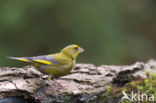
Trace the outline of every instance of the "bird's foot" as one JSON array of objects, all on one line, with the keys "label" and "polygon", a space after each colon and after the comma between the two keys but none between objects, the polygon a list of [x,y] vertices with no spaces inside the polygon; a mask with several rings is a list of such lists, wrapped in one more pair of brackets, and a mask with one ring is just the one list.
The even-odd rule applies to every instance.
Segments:
[{"label": "bird's foot", "polygon": [[52,94],[54,97],[58,97],[57,89],[55,88],[53,82],[52,81],[48,81],[48,83],[50,87],[49,89],[47,90],[51,89],[49,90],[52,90]]},{"label": "bird's foot", "polygon": [[56,80],[54,79],[53,81],[55,84],[56,85],[60,87],[60,88],[64,88],[65,90],[65,87],[60,83]]}]

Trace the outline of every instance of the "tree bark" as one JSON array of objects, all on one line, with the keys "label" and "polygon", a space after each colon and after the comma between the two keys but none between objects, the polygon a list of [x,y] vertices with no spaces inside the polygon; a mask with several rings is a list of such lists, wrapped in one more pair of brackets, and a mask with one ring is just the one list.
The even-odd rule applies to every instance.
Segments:
[{"label": "tree bark", "polygon": [[107,88],[109,85],[118,86],[122,86],[131,81],[134,79],[142,78],[146,78],[146,72],[147,70],[153,72],[151,73],[156,73],[156,61],[152,60],[151,59],[148,63],[138,62],[132,65],[128,66],[116,66],[114,65],[110,66],[106,65],[102,65],[97,67],[92,64],[77,64],[70,74],[57,79],[57,81],[61,83],[65,88],[58,88],[58,87],[54,85],[54,87],[58,89],[57,91],[59,95],[58,97],[53,97],[52,92],[48,90],[49,86],[47,83],[45,78],[42,73],[41,73],[31,66],[27,66],[22,68],[12,68],[6,67],[0,68],[0,103],[5,103],[4,101],[8,101],[6,103],[81,103],[90,103],[94,101],[95,102],[101,94],[101,93],[105,92]]}]

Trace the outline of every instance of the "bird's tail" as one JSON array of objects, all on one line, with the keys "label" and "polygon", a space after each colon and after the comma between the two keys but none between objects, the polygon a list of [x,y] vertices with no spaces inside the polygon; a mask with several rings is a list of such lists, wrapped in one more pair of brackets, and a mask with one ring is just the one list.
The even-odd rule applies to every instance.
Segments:
[{"label": "bird's tail", "polygon": [[31,63],[32,61],[28,58],[30,57],[8,57],[9,59],[13,59],[25,62],[27,62]]}]

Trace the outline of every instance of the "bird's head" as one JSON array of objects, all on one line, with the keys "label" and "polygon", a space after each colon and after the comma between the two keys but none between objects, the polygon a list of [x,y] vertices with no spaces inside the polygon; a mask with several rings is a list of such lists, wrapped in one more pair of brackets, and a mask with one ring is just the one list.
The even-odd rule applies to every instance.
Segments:
[{"label": "bird's head", "polygon": [[65,53],[64,54],[69,56],[73,58],[74,59],[76,59],[77,56],[85,50],[77,45],[74,44],[72,45],[67,46],[61,50],[61,53]]}]

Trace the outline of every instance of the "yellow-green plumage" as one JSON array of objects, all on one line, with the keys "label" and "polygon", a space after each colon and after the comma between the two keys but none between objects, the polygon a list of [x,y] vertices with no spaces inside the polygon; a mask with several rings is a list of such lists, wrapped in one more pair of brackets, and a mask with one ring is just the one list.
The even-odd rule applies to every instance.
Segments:
[{"label": "yellow-green plumage", "polygon": [[75,66],[76,58],[79,54],[79,53],[83,52],[83,49],[81,48],[77,45],[70,45],[68,46],[63,49],[58,53],[54,54],[46,55],[31,57],[8,57],[11,59],[16,59],[24,62],[28,62],[30,63],[41,72],[45,74],[52,75],[55,77],[58,77],[63,76],[69,74],[73,67]]}]

